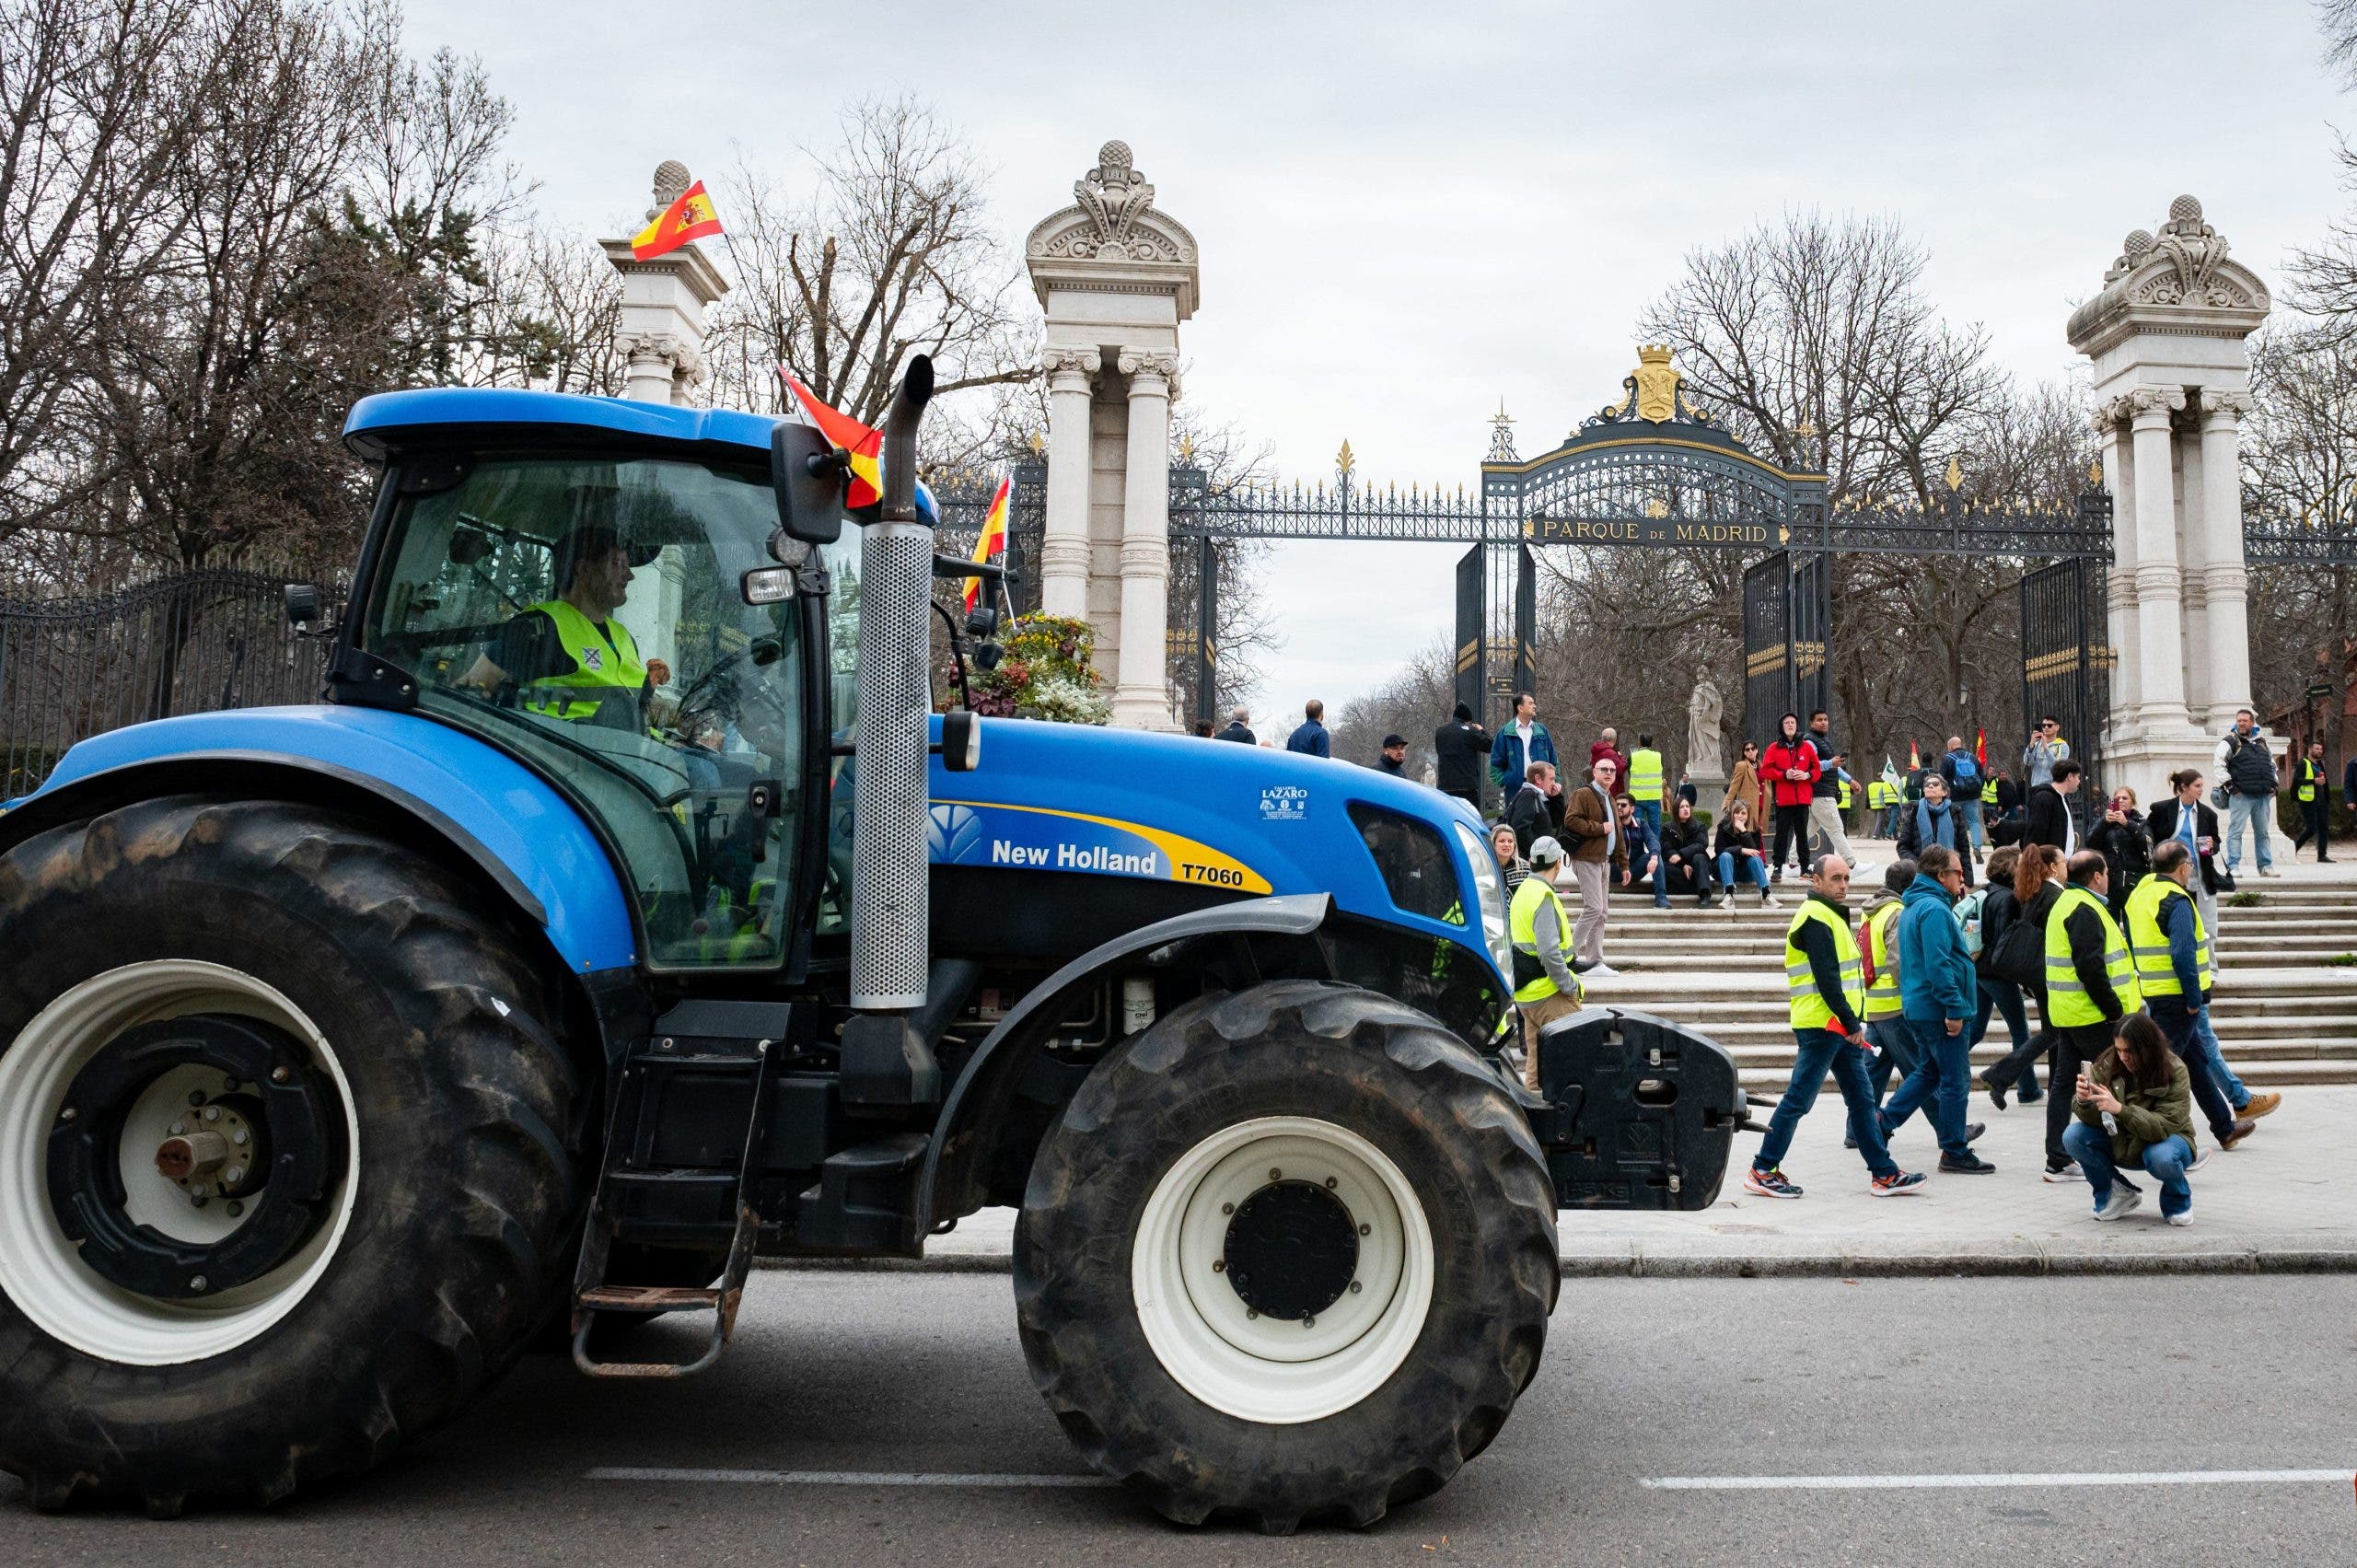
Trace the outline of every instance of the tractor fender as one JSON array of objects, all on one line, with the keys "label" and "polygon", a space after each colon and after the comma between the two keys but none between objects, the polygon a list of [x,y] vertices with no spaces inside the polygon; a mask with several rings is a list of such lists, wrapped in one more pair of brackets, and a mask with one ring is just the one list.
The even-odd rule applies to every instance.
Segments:
[{"label": "tractor fender", "polygon": [[575,808],[542,779],[508,756],[451,727],[407,714],[374,709],[320,705],[239,710],[165,719],[109,732],[73,747],[42,788],[0,815],[0,854],[41,831],[143,798],[178,793],[238,794],[350,807],[470,863],[545,933],[556,955],[575,976],[633,965],[636,945],[630,904],[605,846]]},{"label": "tractor fender", "polygon": [[1122,934],[1074,958],[1029,991],[983,1040],[951,1088],[930,1140],[921,1186],[915,1234],[924,1236],[944,1217],[956,1217],[980,1205],[974,1191],[990,1150],[990,1135],[1046,1043],[1048,1028],[1108,970],[1166,947],[1213,940],[1308,937],[1324,925],[1333,908],[1329,895],[1319,893],[1264,897],[1189,912]]}]

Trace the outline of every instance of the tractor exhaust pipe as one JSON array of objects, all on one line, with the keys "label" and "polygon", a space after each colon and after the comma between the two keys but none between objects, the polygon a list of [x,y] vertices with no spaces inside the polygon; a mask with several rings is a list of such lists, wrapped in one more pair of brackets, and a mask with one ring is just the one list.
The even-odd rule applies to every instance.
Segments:
[{"label": "tractor exhaust pipe", "polygon": [[850,1004],[855,1013],[842,1035],[841,1087],[847,1106],[891,1107],[938,1101],[939,1066],[911,1019],[926,1001],[929,972],[929,877],[927,833],[933,528],[920,519],[914,495],[917,433],[935,384],[930,357],[919,354],[910,364],[882,426],[882,504],[862,539],[857,687],[859,707],[853,806],[853,899]]}]

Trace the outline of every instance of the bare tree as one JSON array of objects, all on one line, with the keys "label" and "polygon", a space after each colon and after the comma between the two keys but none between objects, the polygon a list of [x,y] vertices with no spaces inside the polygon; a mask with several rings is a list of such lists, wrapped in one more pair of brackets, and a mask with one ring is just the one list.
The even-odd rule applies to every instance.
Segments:
[{"label": "bare tree", "polygon": [[839,145],[818,158],[819,189],[806,204],[790,202],[773,177],[743,158],[721,182],[728,226],[726,246],[737,286],[714,314],[708,347],[716,400],[760,409],[775,406],[774,366],[786,362],[830,404],[867,424],[878,423],[905,362],[917,352],[935,358],[940,393],[1035,378],[1031,316],[1018,308],[1017,272],[986,211],[984,171],[960,133],[920,100],[904,98],[860,100],[845,110]]}]

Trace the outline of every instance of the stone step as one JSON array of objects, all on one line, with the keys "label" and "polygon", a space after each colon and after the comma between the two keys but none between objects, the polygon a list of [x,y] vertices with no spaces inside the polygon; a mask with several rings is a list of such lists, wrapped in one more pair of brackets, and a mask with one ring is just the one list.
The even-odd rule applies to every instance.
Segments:
[{"label": "stone step", "polygon": [[[1588,994],[1600,1005],[1650,1005],[1667,1002],[1683,1009],[1712,1001],[1755,1002],[1782,1000],[1777,969],[1760,972],[1717,969],[1682,969],[1674,973],[1634,970],[1608,978],[1591,978],[1585,982]],[[2290,1009],[2305,1014],[2329,1003],[2357,1003],[2357,970],[2270,968],[2224,970],[2216,1002],[2222,1016],[2242,1012]]]},{"label": "stone step", "polygon": [[[2256,1089],[2284,1089],[2314,1086],[2357,1084],[2357,1061],[2254,1062],[2247,1067],[2229,1054],[2237,1074],[2247,1086]],[[1789,1063],[1782,1071],[1763,1067],[1739,1069],[1739,1085],[1745,1091],[1772,1098],[1788,1085],[1791,1074]],[[1976,1091],[1973,1114],[1979,1118],[1988,1108],[1987,1097]],[[1838,1090],[1829,1075],[1821,1092],[1827,1097],[1838,1097]],[[1766,1121],[1769,1113],[1765,1108],[1754,1108],[1753,1120]],[[2042,1111],[2042,1103],[2032,1110]]]},{"label": "stone step", "polygon": [[[2218,1021],[2231,1050],[2287,1045],[2323,1054],[2357,1053],[2357,1016],[2304,1016],[2294,1014],[2247,1016],[2221,1014]],[[1755,1013],[1701,1015],[1691,1011],[1682,1012],[1678,1020],[1708,1034],[1722,1045],[1771,1045],[1790,1054],[1794,1041],[1784,1010],[1763,1008]],[[2001,1016],[1991,1015],[1991,1037],[2002,1040],[2007,1031]]]},{"label": "stone step", "polygon": [[[1701,960],[1751,958],[1780,964],[1785,946],[1782,932],[1681,929],[1668,934],[1626,932],[1608,926],[1607,947],[1631,958]],[[2280,932],[2252,935],[2231,930],[2216,938],[2215,949],[2222,961],[2265,959],[2270,957],[2329,966],[2336,958],[2357,957],[2357,932],[2316,934],[2293,925]],[[2351,970],[2352,984],[2357,984],[2357,962],[2336,966]]]},{"label": "stone step", "polygon": [[[2245,1063],[2279,1062],[2357,1062],[2357,1040],[2343,1040],[2328,1044],[2283,1040],[2253,1042],[2237,1037],[2226,1052],[2228,1062],[2239,1072]],[[1726,1050],[1741,1068],[1780,1066],[1788,1071],[1794,1057],[1794,1042],[1788,1030],[1780,1045],[1733,1040],[1719,1031],[1710,1031],[1713,1040]],[[1993,1062],[2006,1054],[2007,1043],[2000,1031],[1971,1051],[1971,1060],[1980,1065]]]}]

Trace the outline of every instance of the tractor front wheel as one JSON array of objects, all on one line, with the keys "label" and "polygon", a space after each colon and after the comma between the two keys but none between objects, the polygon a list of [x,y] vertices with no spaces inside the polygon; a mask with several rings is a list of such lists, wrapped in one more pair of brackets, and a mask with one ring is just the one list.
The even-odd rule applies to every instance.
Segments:
[{"label": "tractor front wheel", "polygon": [[176,797],[142,803],[31,838],[0,862],[0,1468],[25,1478],[36,1504],[125,1500],[166,1515],[195,1501],[274,1501],[305,1483],[366,1467],[462,1407],[508,1363],[550,1307],[578,1208],[569,1125],[580,1114],[578,1084],[550,1026],[554,1008],[520,941],[470,885],[345,818],[284,803]]},{"label": "tractor front wheel", "polygon": [[1136,1488],[1164,1515],[1189,1524],[1228,1512],[1276,1534],[1317,1517],[1364,1525],[1443,1484],[1493,1437],[1537,1368],[1560,1279],[1551,1189],[1526,1120],[1493,1071],[1433,1019],[1376,993],[1327,982],[1278,981],[1177,1008],[1099,1064],[1038,1154],[1017,1228],[1015,1262],[1020,1332],[1036,1380],[1069,1434],[1096,1467]]}]

